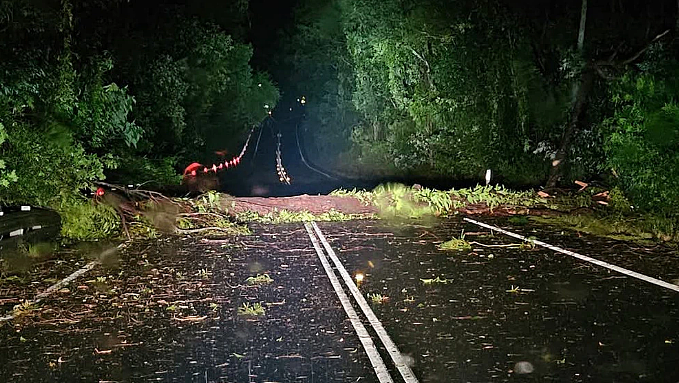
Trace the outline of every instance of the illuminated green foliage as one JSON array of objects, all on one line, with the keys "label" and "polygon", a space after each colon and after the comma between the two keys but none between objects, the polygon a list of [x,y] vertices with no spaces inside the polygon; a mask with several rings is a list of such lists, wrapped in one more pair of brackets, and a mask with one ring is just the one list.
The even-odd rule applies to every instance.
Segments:
[{"label": "illuminated green foliage", "polygon": [[144,29],[138,32],[153,41],[149,49],[132,49],[129,57],[135,64],[132,70],[139,75],[133,84],[138,90],[139,101],[134,113],[147,131],[147,138],[142,149],[156,156],[180,154],[184,161],[200,160],[207,153],[226,148],[234,150],[243,143],[233,137],[244,137],[251,126],[258,123],[268,116],[268,111],[274,108],[279,97],[278,91],[265,74],[254,73],[249,63],[253,53],[252,47],[235,41],[232,37],[222,32],[218,26],[193,19],[186,20],[179,17],[169,17],[170,25],[162,24],[156,28]]},{"label": "illuminated green foliage", "polygon": [[464,239],[464,235],[462,235],[461,238],[454,238],[442,243],[438,246],[440,250],[449,250],[456,251],[471,250],[471,245]]},{"label": "illuminated green foliage", "polygon": [[[355,173],[394,175],[414,173],[473,179],[490,167],[520,183],[537,183],[546,174],[545,149],[550,147],[549,141],[556,137],[548,128],[562,117],[560,91],[551,92],[545,98],[544,83],[533,64],[529,44],[519,32],[508,39],[506,31],[516,23],[500,14],[502,6],[485,3],[462,2],[451,8],[447,2],[405,3],[392,0],[376,3],[362,0],[332,0],[313,7],[303,2],[299,9],[301,20],[294,38],[294,61],[290,64],[298,72],[314,74],[304,82],[314,82],[316,87],[307,85],[308,92],[323,91],[306,106],[308,123],[302,125],[305,147],[313,153],[322,146],[318,161],[328,163],[327,153],[338,153],[334,165]],[[548,106],[558,113],[545,113]]]},{"label": "illuminated green foliage", "polygon": [[273,279],[267,274],[258,274],[257,276],[253,277],[248,277],[245,282],[249,285],[264,285],[268,284],[273,283]]},{"label": "illuminated green foliage", "polygon": [[62,218],[62,229],[61,233],[64,237],[76,240],[95,240],[110,237],[116,234],[120,231],[120,219],[117,213],[112,207],[102,204],[93,204],[88,201],[76,201],[67,203],[60,209],[60,214]]},{"label": "illuminated green foliage", "polygon": [[[679,210],[679,152],[676,148],[679,143],[679,107],[675,100],[679,85],[676,75],[663,79],[652,73],[633,74],[629,73],[621,78],[611,89],[610,93],[615,113],[603,121],[602,127],[606,135],[605,148],[607,156],[606,166],[614,172],[620,188],[630,199],[633,205],[644,210],[654,210],[677,216]],[[625,198],[616,193],[616,204],[624,209],[625,202],[620,202],[620,198]]]},{"label": "illuminated green foliage", "polygon": [[261,303],[257,303],[251,304],[247,302],[242,305],[243,306],[238,307],[237,314],[240,316],[261,316],[265,314],[265,310]]},{"label": "illuminated green foliage", "polygon": [[34,2],[8,1],[0,6],[0,28],[3,32],[0,49],[3,54],[0,64],[0,203],[49,206],[58,210],[64,218],[63,235],[81,239],[101,238],[118,231],[117,216],[85,202],[85,193],[93,188],[93,182],[109,177],[113,182],[145,184],[149,187],[179,183],[178,168],[215,150],[242,146],[245,132],[268,116],[278,99],[278,91],[266,74],[253,72],[250,62],[253,48],[236,40],[225,31],[243,31],[235,24],[243,22],[247,11],[245,4],[223,6],[224,11],[236,12],[218,20],[235,23],[230,29],[191,17],[189,8],[169,10],[167,6],[139,13],[140,4],[119,1],[78,3],[67,0],[48,5]]}]

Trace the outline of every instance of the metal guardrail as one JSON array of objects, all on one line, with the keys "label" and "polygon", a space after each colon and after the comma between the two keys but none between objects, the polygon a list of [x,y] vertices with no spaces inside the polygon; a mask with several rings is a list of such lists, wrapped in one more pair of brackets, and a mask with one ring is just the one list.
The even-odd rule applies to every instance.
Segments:
[{"label": "metal guardrail", "polygon": [[0,255],[1,257],[3,250],[15,249],[21,243],[35,243],[54,239],[59,234],[61,227],[61,218],[57,212],[50,210],[23,205],[16,207],[3,207],[0,211]]}]

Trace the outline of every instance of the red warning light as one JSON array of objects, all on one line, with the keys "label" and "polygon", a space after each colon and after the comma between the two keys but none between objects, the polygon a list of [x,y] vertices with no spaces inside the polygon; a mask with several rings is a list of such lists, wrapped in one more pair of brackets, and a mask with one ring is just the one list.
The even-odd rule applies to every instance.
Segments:
[{"label": "red warning light", "polygon": [[201,164],[195,162],[186,167],[183,174],[185,176],[189,175],[195,176],[198,169],[204,168],[205,167]]}]

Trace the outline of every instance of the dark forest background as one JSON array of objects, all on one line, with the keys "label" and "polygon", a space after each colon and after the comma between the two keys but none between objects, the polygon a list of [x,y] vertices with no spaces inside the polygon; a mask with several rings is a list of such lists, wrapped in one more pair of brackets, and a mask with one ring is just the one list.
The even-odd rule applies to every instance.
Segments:
[{"label": "dark forest background", "polygon": [[259,1],[13,0],[0,2],[0,203],[32,203],[64,210],[83,205],[83,190],[107,176],[129,183],[177,184],[183,167],[218,150],[239,151],[250,129],[268,118],[269,110],[280,104],[274,115],[283,116],[301,95],[307,102],[296,126],[312,163],[343,175],[361,177],[427,177],[459,180],[480,179],[489,167],[502,183],[524,186],[570,185],[573,180],[597,180],[629,199],[637,209],[675,216],[679,210],[679,72],[677,37],[677,1],[581,0],[546,1],[340,0]]}]

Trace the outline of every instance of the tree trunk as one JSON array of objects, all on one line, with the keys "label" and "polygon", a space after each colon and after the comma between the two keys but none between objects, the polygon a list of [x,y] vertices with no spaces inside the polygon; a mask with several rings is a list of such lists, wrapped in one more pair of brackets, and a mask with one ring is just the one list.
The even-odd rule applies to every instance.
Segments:
[{"label": "tree trunk", "polygon": [[[577,133],[579,122],[579,118],[586,102],[589,91],[593,78],[591,71],[587,68],[583,68],[580,80],[573,85],[571,96],[571,110],[565,127],[560,146],[553,160],[549,178],[546,185],[547,188],[554,188],[561,177],[573,137]],[[578,54],[584,59],[584,43],[587,9],[587,0],[582,0],[581,7],[581,17],[579,27],[577,45]]]},{"label": "tree trunk", "polygon": [[562,137],[561,144],[557,152],[553,161],[549,179],[547,180],[546,188],[554,188],[561,177],[563,172],[563,168],[568,158],[568,154],[572,140],[578,130],[580,118],[585,105],[593,82],[594,74],[591,69],[585,69],[578,84],[577,91],[573,105]]},{"label": "tree trunk", "polygon": [[587,0],[582,0],[581,15],[580,25],[579,26],[578,43],[577,47],[580,55],[582,56],[583,52],[585,32],[586,19],[587,9]]}]

